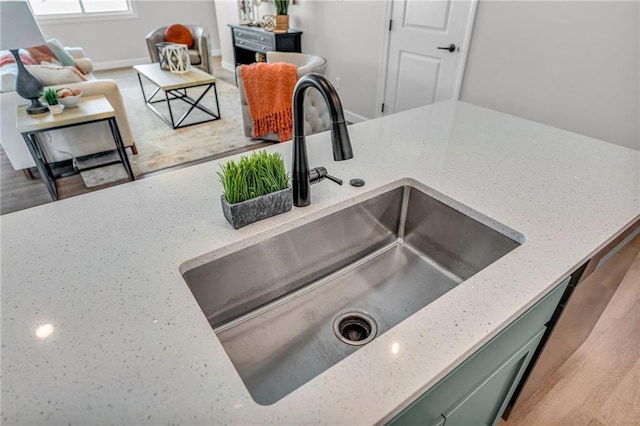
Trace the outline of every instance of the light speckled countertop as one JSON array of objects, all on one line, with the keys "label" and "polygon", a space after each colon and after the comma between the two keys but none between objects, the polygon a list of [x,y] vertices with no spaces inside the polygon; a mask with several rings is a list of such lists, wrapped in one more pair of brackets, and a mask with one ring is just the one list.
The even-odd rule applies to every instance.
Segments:
[{"label": "light speckled countertop", "polygon": [[[424,391],[548,292],[568,274],[640,216],[640,152],[463,103],[451,101],[351,126],[354,160],[333,162],[328,133],[308,137],[311,166],[325,165],[330,173],[347,181],[355,176],[367,180],[364,187],[339,186],[327,181],[312,186],[312,205],[234,231],[223,217],[219,203],[218,162],[210,162],[1,217],[2,247],[2,424],[292,424],[372,424],[389,418],[407,401]],[[526,236],[525,243],[361,349],[271,406],[261,406],[253,401],[178,271],[184,262],[229,245],[233,248],[251,244],[280,227],[301,224],[382,190],[391,183],[407,178],[423,183],[429,192],[446,196]],[[51,323],[54,332],[47,338],[36,337],[37,327]],[[283,153],[290,165],[291,142],[268,148]]]}]

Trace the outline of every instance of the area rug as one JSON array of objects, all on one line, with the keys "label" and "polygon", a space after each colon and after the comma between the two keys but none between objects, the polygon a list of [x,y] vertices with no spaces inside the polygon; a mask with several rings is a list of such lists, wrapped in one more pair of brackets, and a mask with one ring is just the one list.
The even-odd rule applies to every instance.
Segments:
[{"label": "area rug", "polygon": [[121,164],[114,164],[107,166],[81,172],[80,174],[86,187],[89,188],[97,187],[122,180],[128,180],[129,177],[123,165]]},{"label": "area rug", "polygon": [[[235,86],[219,79],[216,84],[221,119],[174,130],[145,105],[137,75],[132,68],[112,75],[101,74],[100,78],[112,78],[116,80],[121,91],[138,151],[138,155],[128,155],[135,177],[207,158],[240,148],[249,147],[260,143],[244,136],[239,93]],[[121,179],[122,174],[118,168],[105,167],[88,172],[83,178],[87,187],[101,185]],[[201,102],[206,106],[215,111],[215,97],[212,89]],[[179,117],[188,105],[183,102],[173,101],[174,115]],[[150,95],[156,87],[143,79],[146,96]],[[189,95],[196,98],[199,94],[198,89],[189,89]],[[155,104],[159,111],[169,113],[162,104]],[[194,118],[198,119],[196,111]]]}]

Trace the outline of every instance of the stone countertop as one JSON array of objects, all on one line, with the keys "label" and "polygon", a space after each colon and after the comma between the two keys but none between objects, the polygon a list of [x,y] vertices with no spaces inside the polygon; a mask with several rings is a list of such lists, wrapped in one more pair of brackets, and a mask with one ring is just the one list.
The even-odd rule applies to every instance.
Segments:
[{"label": "stone countertop", "polygon": [[[308,137],[310,165],[325,165],[330,173],[343,179],[364,178],[365,187],[338,186],[326,180],[312,187],[312,204],[234,231],[224,219],[220,206],[219,161],[206,163],[11,214],[1,216],[2,280],[2,424],[292,424],[371,424],[389,419],[409,400],[423,392],[533,304],[588,258],[640,217],[640,152],[461,102],[450,101],[350,126],[355,158],[342,162],[333,162],[328,133]],[[420,182],[429,193],[454,201],[459,208],[478,212],[525,236],[525,243],[350,356],[274,404],[264,407],[253,401],[180,274],[182,263],[222,248],[230,251],[253,243],[286,226],[301,224],[377,193],[405,178]],[[283,153],[287,166],[291,161],[291,142],[268,148]],[[36,330],[46,323],[53,327],[49,337],[37,337]]]}]

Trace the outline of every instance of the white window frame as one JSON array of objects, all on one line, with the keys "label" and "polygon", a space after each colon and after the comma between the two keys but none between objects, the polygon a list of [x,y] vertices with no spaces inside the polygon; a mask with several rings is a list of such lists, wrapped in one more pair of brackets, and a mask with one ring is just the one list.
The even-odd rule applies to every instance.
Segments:
[{"label": "white window frame", "polygon": [[[79,13],[57,14],[42,14],[38,15],[34,13],[34,16],[39,23],[46,24],[59,24],[70,23],[93,22],[132,19],[137,19],[138,17],[137,11],[134,0],[126,0],[129,10],[125,11],[109,12],[94,12],[90,13],[84,12]],[[80,2],[82,10],[85,10],[81,2]]]}]

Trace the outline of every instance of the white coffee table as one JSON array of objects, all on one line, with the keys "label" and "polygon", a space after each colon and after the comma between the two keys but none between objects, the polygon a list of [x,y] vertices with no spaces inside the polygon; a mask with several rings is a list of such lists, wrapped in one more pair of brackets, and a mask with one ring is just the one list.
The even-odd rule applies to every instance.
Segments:
[{"label": "white coffee table", "polygon": [[[216,77],[196,68],[191,68],[187,73],[173,73],[161,69],[158,63],[133,66],[137,73],[146,105],[167,124],[174,129],[195,125],[220,119],[220,113],[216,85]],[[182,101],[187,103],[191,106],[179,119],[175,120],[171,105],[173,101]],[[216,106],[216,113],[199,103],[211,88],[213,88]],[[185,120],[196,108],[206,114],[206,118],[198,121],[185,123]],[[158,87],[147,99],[142,81],[142,76]],[[204,91],[195,99],[187,94],[187,90],[197,87],[205,87]],[[170,118],[165,117],[153,104],[166,103]],[[153,100],[161,89],[165,94],[164,98]]]}]

